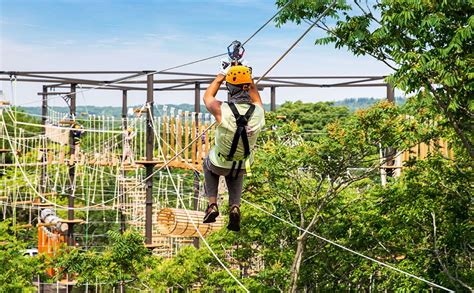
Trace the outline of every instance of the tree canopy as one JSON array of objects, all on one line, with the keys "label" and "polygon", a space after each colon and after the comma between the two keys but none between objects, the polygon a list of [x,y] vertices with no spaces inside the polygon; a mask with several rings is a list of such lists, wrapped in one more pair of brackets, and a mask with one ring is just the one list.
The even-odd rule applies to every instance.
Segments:
[{"label": "tree canopy", "polygon": [[[336,48],[345,47],[356,55],[370,55],[384,63],[395,72],[386,80],[408,94],[412,94],[422,103],[426,104],[440,115],[438,123],[445,125],[448,129],[454,132],[459,142],[463,144],[470,157],[474,160],[473,131],[474,104],[471,99],[474,86],[472,68],[474,60],[473,53],[473,45],[474,5],[472,1],[457,0],[447,1],[387,0],[373,2],[357,0],[350,3],[346,1],[338,1],[336,5],[318,27],[326,32],[327,36],[316,40],[316,44],[326,44],[333,43]],[[313,22],[331,1],[296,0],[276,18],[280,26],[288,22]],[[281,7],[290,0],[277,0],[277,5]]]}]

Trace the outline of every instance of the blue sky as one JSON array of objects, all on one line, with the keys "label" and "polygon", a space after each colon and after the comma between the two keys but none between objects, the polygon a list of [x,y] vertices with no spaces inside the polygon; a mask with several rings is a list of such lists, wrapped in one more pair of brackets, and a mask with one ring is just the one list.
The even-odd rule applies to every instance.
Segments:
[{"label": "blue sky", "polygon": [[[137,70],[150,69],[157,70],[216,54],[224,52],[228,44],[235,39],[244,40],[277,11],[273,0],[195,0],[152,0],[121,1],[103,0],[0,0],[0,70]],[[390,69],[369,57],[357,58],[344,50],[337,50],[330,46],[314,46],[314,40],[321,32],[314,30],[275,68],[271,75],[347,75],[351,74],[366,75],[388,74]],[[306,23],[300,26],[289,24],[277,29],[274,24],[270,24],[246,46],[246,57],[252,65],[256,74],[263,73],[307,27]],[[384,96],[385,89],[307,89],[296,90],[280,89],[277,94],[279,101],[301,99],[307,101],[330,100],[361,96]],[[19,84],[17,90],[17,103],[25,103],[36,100],[41,85]],[[84,93],[84,104],[110,105],[109,93],[102,91]],[[218,59],[191,66],[182,71],[212,73],[217,72]],[[181,93],[166,93],[159,103],[192,102],[193,93]],[[11,96],[9,83],[3,82],[1,86],[7,97]],[[139,103],[142,99],[139,93],[132,97]]]}]

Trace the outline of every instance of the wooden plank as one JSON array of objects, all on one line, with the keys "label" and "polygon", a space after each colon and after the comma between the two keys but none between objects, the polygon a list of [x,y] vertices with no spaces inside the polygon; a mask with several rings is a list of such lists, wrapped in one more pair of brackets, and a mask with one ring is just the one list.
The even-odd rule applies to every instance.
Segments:
[{"label": "wooden plank", "polygon": [[421,143],[419,147],[420,147],[420,151],[418,159],[425,159],[427,157],[428,151],[428,147],[425,143]]},{"label": "wooden plank", "polygon": [[202,137],[203,127],[203,123],[199,123],[198,127],[198,131],[199,139],[197,140],[198,144],[197,152],[198,158],[197,162],[198,164],[202,164],[204,154],[203,153],[203,144]]},{"label": "wooden plank", "polygon": [[[176,150],[176,154],[181,152],[182,148],[182,117],[178,117],[181,118],[177,120],[177,135]],[[178,156],[178,160],[181,161],[182,161],[182,154]]]},{"label": "wooden plank", "polygon": [[138,160],[134,162],[139,165],[144,165],[151,164],[156,165],[164,162],[156,160],[149,161],[145,160],[144,160]]},{"label": "wooden plank", "polygon": [[35,206],[42,207],[54,207],[54,205],[50,203],[35,202],[31,203]]},{"label": "wooden plank", "polygon": [[165,154],[167,157],[165,158],[173,157],[175,152],[176,152],[175,139],[175,118],[176,117],[172,116],[170,118],[170,139],[169,146],[170,144],[169,154],[165,153]]},{"label": "wooden plank", "polygon": [[[189,143],[189,124],[186,118],[184,122],[185,123],[184,128],[184,147],[187,147]],[[189,148],[186,148],[185,152],[184,150],[184,160],[187,161],[189,160]]]},{"label": "wooden plank", "polygon": [[196,141],[194,141],[196,134],[196,126],[194,117],[192,117],[191,130],[191,137],[193,142],[191,145],[191,161],[192,163],[196,163]]},{"label": "wooden plank", "polygon": [[13,205],[26,205],[31,204],[34,202],[31,200],[27,201],[14,201],[10,203]]},{"label": "wooden plank", "polygon": [[[205,135],[205,145],[204,152],[205,150],[205,155],[206,157],[209,152],[210,148],[210,128],[207,133]],[[209,127],[208,123],[205,124],[206,128]]]},{"label": "wooden plank", "polygon": [[163,139],[162,148],[164,159],[166,159],[167,150],[168,136],[167,129],[168,131],[167,120],[167,116],[163,116]]},{"label": "wooden plank", "polygon": [[82,219],[75,219],[71,220],[65,219],[61,219],[61,223],[74,224],[82,224],[86,222]]},{"label": "wooden plank", "polygon": [[62,125],[71,125],[75,124],[75,121],[71,120],[63,120],[59,121],[59,124]]}]

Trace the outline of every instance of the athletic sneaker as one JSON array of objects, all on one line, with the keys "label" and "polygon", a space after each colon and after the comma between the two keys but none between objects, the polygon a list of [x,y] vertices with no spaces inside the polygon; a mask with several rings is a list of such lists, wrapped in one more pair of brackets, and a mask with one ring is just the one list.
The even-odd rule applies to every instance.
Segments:
[{"label": "athletic sneaker", "polygon": [[229,224],[227,225],[227,229],[238,232],[240,231],[240,217],[241,219],[240,212],[240,208],[237,206],[232,206],[229,212]]},{"label": "athletic sneaker", "polygon": [[217,204],[213,203],[209,205],[208,205],[203,221],[203,223],[211,223],[216,222],[216,219],[219,215]]}]

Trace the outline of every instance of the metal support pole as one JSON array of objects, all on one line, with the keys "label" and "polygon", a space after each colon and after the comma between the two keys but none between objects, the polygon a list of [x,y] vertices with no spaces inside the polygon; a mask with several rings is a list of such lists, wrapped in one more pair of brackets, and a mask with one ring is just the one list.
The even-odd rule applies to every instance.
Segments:
[{"label": "metal support pole", "polygon": [[146,244],[152,244],[152,225],[153,203],[152,193],[153,183],[153,171],[154,165],[150,163],[153,159],[154,135],[152,126],[153,112],[154,99],[153,94],[153,74],[149,74],[147,77],[147,107],[149,107],[149,111],[147,111],[146,124],[146,158],[147,164],[145,164],[146,170],[146,198],[145,205],[146,203],[145,226],[145,240]]},{"label": "metal support pole", "polygon": [[200,84],[201,83],[197,82],[195,84],[195,93],[194,106],[194,110],[196,113],[200,113],[201,112],[200,109]]},{"label": "metal support pole", "polygon": [[[200,105],[200,83],[196,81],[195,86],[195,105],[194,109],[196,113],[195,120],[196,130],[196,134],[199,135],[199,113],[201,112]],[[199,186],[200,180],[199,173],[195,171],[194,172],[194,183],[193,181],[194,193],[193,206],[194,210],[198,210],[199,194]],[[195,237],[193,240],[193,243],[196,248],[199,248],[199,238]],[[198,152],[197,151],[197,143],[196,145],[196,149],[192,151]],[[202,143],[202,140],[198,140],[198,143]]]},{"label": "metal support pole", "polygon": [[[46,192],[47,182],[46,178],[47,170],[47,164],[46,166],[48,152],[47,145],[43,145],[40,147],[44,147],[43,151],[42,160],[43,165],[41,171],[41,186],[40,190],[41,194]],[[47,86],[43,86],[43,93],[45,93],[42,97],[42,125],[44,126],[46,125],[47,115],[48,99],[47,90],[48,90]],[[43,126],[42,131],[43,137],[46,133],[46,128],[44,127]]]},{"label": "metal support pole", "polygon": [[[70,185],[68,203],[68,220],[74,220],[74,205],[75,183],[75,160],[69,164],[69,179],[70,179],[69,183]],[[71,95],[70,93],[70,98],[69,102],[71,119],[75,119],[76,113],[76,84],[71,84],[70,89]],[[74,223],[69,223],[68,231],[67,236],[68,246],[74,246]],[[70,159],[75,153],[75,145],[73,133],[72,129],[69,133],[70,151]]]},{"label": "metal support pole", "polygon": [[395,103],[395,99],[394,88],[391,86],[393,85],[387,84],[386,88],[387,90],[387,101],[392,102],[390,103]]},{"label": "metal support pole", "polygon": [[[123,131],[122,145],[122,149],[125,147],[127,131],[128,126],[127,115],[127,90],[123,90],[122,93],[122,125],[124,132]],[[123,233],[126,229],[125,220],[125,216],[123,212],[123,205],[125,202],[125,189],[123,183],[120,188],[121,194],[120,196],[121,206],[119,210],[121,223],[120,227],[120,231]],[[125,175],[126,171],[122,169],[122,178],[125,178]],[[125,155],[126,154],[122,151],[123,155]],[[125,158],[122,158],[122,162],[123,160]],[[130,147],[132,146],[127,146]]]},{"label": "metal support pole", "polygon": [[[48,88],[47,86],[43,86],[42,105],[42,124],[43,126],[46,125],[47,116],[48,98]],[[43,133],[44,135],[46,131],[44,127],[43,129]]]},{"label": "metal support pole", "polygon": [[273,86],[269,89],[271,89],[271,105],[270,109],[272,112],[276,111],[276,88],[277,87]]},{"label": "metal support pole", "polygon": [[[46,163],[47,161],[48,151],[47,144],[45,143],[40,146],[43,148],[42,161],[43,164],[41,169],[40,192],[44,194],[46,192],[47,184],[47,167]],[[47,86],[43,86],[43,90],[42,101],[42,125],[45,126],[46,125],[47,107],[48,98],[47,91],[48,90]],[[41,279],[40,275],[37,275],[38,287],[38,292],[44,292],[43,286],[41,283]],[[44,137],[46,133],[46,128],[42,127],[43,141],[46,142],[46,138]],[[38,225],[40,222],[40,217],[41,209],[39,207],[37,217],[38,215]],[[34,201],[37,202],[41,202],[40,197]]]},{"label": "metal support pole", "polygon": [[[390,167],[385,169],[386,176],[391,177],[393,177],[394,173],[395,173],[393,168],[389,168],[395,165],[395,158],[396,150],[392,147],[388,147],[384,150],[384,154],[385,166]],[[395,100],[394,89],[391,84],[387,83],[386,90],[387,88],[387,101],[393,104],[395,104]]]}]

